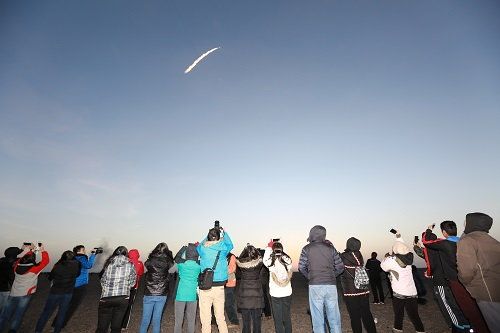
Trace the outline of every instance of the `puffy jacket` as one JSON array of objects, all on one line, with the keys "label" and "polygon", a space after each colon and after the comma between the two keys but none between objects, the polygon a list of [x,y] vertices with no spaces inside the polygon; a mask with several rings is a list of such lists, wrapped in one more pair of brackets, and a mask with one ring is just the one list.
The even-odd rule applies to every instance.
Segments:
[{"label": "puffy jacket", "polygon": [[219,241],[208,241],[206,238],[201,241],[197,248],[200,258],[200,265],[202,271],[207,268],[212,268],[214,264],[218,251],[220,251],[219,259],[216,267],[214,271],[214,286],[222,286],[228,281],[228,264],[226,258],[227,254],[232,250],[234,246],[228,233],[224,232]]},{"label": "puffy jacket", "polygon": [[273,252],[272,248],[268,246],[265,250],[263,258],[263,263],[268,269],[270,274],[269,283],[269,292],[272,297],[286,297],[292,294],[291,278],[292,272],[292,260],[288,255],[284,256],[276,256],[274,262],[272,256]]},{"label": "puffy jacket", "polygon": [[264,298],[261,279],[261,270],[263,266],[261,258],[250,260],[240,258],[236,261],[238,273],[240,279],[237,290],[237,305],[239,309],[253,309],[264,308]]},{"label": "puffy jacket", "polygon": [[342,288],[344,296],[358,296],[365,295],[369,294],[369,290],[356,289],[354,282],[355,272],[357,267],[363,267],[364,261],[362,255],[359,250],[360,250],[361,245],[360,241],[355,238],[350,238],[347,242],[347,246],[345,251],[340,255],[342,260],[344,264],[345,269],[341,276]]},{"label": "puffy jacket", "polygon": [[137,288],[139,286],[140,280],[142,276],[144,273],[144,266],[143,262],[139,260],[140,256],[139,250],[135,249],[131,249],[128,254],[130,260],[133,264],[136,271],[137,279],[136,277],[136,282],[133,288]]},{"label": "puffy jacket", "polygon": [[80,273],[76,279],[75,283],[75,287],[78,287],[89,284],[89,272],[92,267],[93,267],[96,257],[97,256],[93,253],[92,253],[89,258],[87,255],[83,254],[76,254],[75,257],[80,263],[81,264],[81,268]]},{"label": "puffy jacket", "polygon": [[164,254],[159,255],[152,255],[147,259],[145,264],[147,271],[145,275],[145,285],[144,296],[164,296],[168,294],[169,288],[169,270],[173,265],[173,261]]},{"label": "puffy jacket", "polygon": [[[48,253],[49,252],[43,251],[41,252],[35,252],[36,260],[37,264],[21,264],[20,262],[22,258],[17,261],[14,267],[15,273],[15,277],[14,282],[11,289],[10,296],[15,297],[30,295],[36,292],[37,285],[38,281],[38,276],[42,271],[48,264],[50,260]],[[31,255],[31,252],[29,252],[25,255]]]},{"label": "puffy jacket", "polygon": [[102,289],[101,298],[117,296],[130,296],[130,289],[135,285],[136,279],[136,274],[134,266],[130,261],[129,258],[123,255],[117,255],[111,259],[110,263],[105,269],[101,278],[101,283]]},{"label": "puffy jacket", "polygon": [[465,234],[458,243],[457,257],[458,269],[458,277],[472,296],[479,301],[496,302],[500,302],[500,242],[493,238],[488,233],[492,225],[492,220],[488,215],[477,213],[467,214],[466,223]]},{"label": "puffy jacket", "polygon": [[333,245],[326,241],[326,229],[321,226],[316,226],[311,229],[308,239],[310,243],[302,249],[299,261],[299,270],[309,281],[309,285],[336,285],[336,277],[342,273],[344,269],[344,265],[339,254]]},{"label": "puffy jacket", "polygon": [[68,294],[72,293],[75,286],[75,281],[77,277],[80,273],[80,268],[81,264],[78,260],[74,259],[69,261],[56,263],[50,273],[48,278],[52,281],[52,285],[50,289],[50,293],[55,294]]}]

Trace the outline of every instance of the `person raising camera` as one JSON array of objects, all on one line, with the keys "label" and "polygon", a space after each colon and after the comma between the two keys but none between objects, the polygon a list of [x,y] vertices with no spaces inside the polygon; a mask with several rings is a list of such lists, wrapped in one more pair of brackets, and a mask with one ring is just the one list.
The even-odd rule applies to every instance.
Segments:
[{"label": "person raising camera", "polygon": [[200,264],[202,272],[208,269],[213,269],[213,280],[211,288],[204,290],[200,287],[199,296],[200,319],[202,326],[202,333],[207,333],[211,332],[211,309],[213,305],[219,333],[228,333],[224,310],[225,298],[224,286],[228,279],[228,265],[225,259],[227,255],[234,247],[229,234],[220,226],[219,221],[215,221],[215,226],[209,230],[207,237],[202,240],[197,248],[200,258]]}]

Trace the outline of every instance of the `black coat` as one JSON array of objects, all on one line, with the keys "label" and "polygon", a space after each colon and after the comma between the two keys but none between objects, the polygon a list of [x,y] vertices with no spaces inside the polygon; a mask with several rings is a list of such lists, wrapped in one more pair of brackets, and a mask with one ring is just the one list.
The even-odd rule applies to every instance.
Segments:
[{"label": "black coat", "polygon": [[264,298],[261,279],[262,259],[261,258],[244,262],[237,260],[237,275],[241,278],[237,285],[237,305],[239,309],[253,309],[264,308]]},{"label": "black coat", "polygon": [[13,267],[16,260],[4,257],[0,259],[0,292],[6,292],[10,291],[13,282],[15,277],[14,271]]},{"label": "black coat", "polygon": [[354,280],[356,267],[363,267],[363,257],[359,251],[345,251],[340,255],[343,262],[345,266],[345,271],[341,274],[341,279],[344,296],[349,296],[367,292],[367,290],[358,289],[355,287]]},{"label": "black coat", "polygon": [[67,261],[56,263],[50,273],[48,278],[53,282],[49,293],[56,294],[68,294],[73,292],[75,286],[75,282],[80,273],[81,265],[79,261],[75,259]]},{"label": "black coat", "polygon": [[173,260],[165,255],[160,255],[158,256],[152,256],[146,260],[145,265],[147,271],[145,275],[145,285],[144,296],[167,296],[169,289],[169,269],[174,265]]}]

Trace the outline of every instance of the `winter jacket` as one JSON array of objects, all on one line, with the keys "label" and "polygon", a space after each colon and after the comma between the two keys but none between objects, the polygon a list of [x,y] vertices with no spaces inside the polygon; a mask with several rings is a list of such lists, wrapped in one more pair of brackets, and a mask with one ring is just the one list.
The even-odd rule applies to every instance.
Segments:
[{"label": "winter jacket", "polygon": [[144,266],[143,262],[139,260],[140,255],[138,250],[136,249],[131,249],[128,254],[130,261],[133,263],[136,273],[137,276],[135,285],[132,287],[135,289],[139,286],[140,280],[142,276],[144,273]]},{"label": "winter jacket", "polygon": [[136,284],[136,274],[134,266],[130,261],[129,258],[123,255],[114,256],[104,271],[100,280],[102,288],[101,298],[116,296],[130,296],[130,289]]},{"label": "winter jacket", "polygon": [[81,265],[78,260],[74,259],[69,261],[56,263],[50,273],[48,278],[52,281],[52,285],[50,289],[50,293],[55,294],[69,294],[73,292],[75,285],[75,281],[77,277],[80,273]]},{"label": "winter jacket", "polygon": [[200,265],[202,271],[207,268],[212,268],[214,264],[218,251],[220,251],[219,259],[216,267],[214,271],[214,286],[224,286],[228,279],[228,263],[225,259],[227,255],[234,247],[228,232],[224,232],[221,236],[220,240],[216,241],[208,241],[206,238],[201,241],[197,248],[200,258]]},{"label": "winter jacket", "polygon": [[[14,266],[15,278],[11,289],[10,296],[15,297],[30,295],[36,292],[37,284],[39,275],[42,271],[48,264],[50,260],[47,251],[40,252],[35,252],[36,260],[37,264],[21,264],[20,262],[22,258],[17,261]],[[28,252],[28,255],[31,255],[31,252]]]},{"label": "winter jacket", "polygon": [[457,258],[459,279],[474,298],[479,301],[496,302],[500,302],[500,242],[495,239],[488,234],[492,224],[489,220],[482,219],[474,220],[470,218],[468,213],[466,221],[465,235],[463,235],[458,243]]},{"label": "winter jacket", "polygon": [[339,254],[333,245],[330,243],[325,242],[326,238],[326,229],[321,226],[316,226],[311,229],[308,241],[311,242],[302,249],[299,261],[299,270],[309,281],[309,285],[336,285],[336,277],[342,273],[344,269],[344,265]]},{"label": "winter jacket", "polygon": [[236,271],[237,267],[236,262],[236,257],[234,254],[230,253],[229,252],[227,260],[228,264],[228,279],[226,285],[226,287],[235,287],[236,285]]},{"label": "winter jacket", "polygon": [[83,254],[76,254],[75,257],[80,263],[81,264],[81,268],[80,273],[76,279],[75,283],[75,287],[80,287],[88,284],[89,282],[89,272],[90,270],[93,266],[96,258],[96,254],[92,253],[89,258],[87,255]]},{"label": "winter jacket", "polygon": [[364,289],[356,289],[354,282],[355,272],[357,267],[363,267],[364,261],[362,255],[359,250],[360,250],[361,245],[360,241],[354,238],[350,238],[347,242],[347,248],[340,256],[344,264],[345,269],[341,276],[342,288],[344,296],[348,297],[365,295],[369,294],[369,290]]},{"label": "winter jacket", "polygon": [[238,273],[240,279],[237,290],[237,305],[239,309],[253,309],[264,308],[264,296],[260,276],[260,272],[263,266],[261,257],[250,261],[246,258],[241,258],[236,261]]},{"label": "winter jacket", "polygon": [[369,279],[374,281],[379,280],[381,280],[381,274],[382,270],[380,266],[381,262],[377,259],[375,259],[371,258],[367,260],[365,267],[367,270],[369,277]]},{"label": "winter jacket", "polygon": [[145,281],[144,296],[167,296],[169,289],[169,270],[174,264],[171,258],[164,254],[158,255],[152,255],[146,260],[145,265],[147,271],[145,275]]},{"label": "winter jacket", "polygon": [[399,255],[397,256],[389,256],[384,259],[381,264],[381,268],[385,271],[390,273],[389,276],[394,294],[395,297],[417,297],[417,292],[415,284],[413,279],[412,268],[411,263],[409,263],[410,259],[405,260],[401,260],[401,258],[405,258],[404,255]]},{"label": "winter jacket", "polygon": [[[431,248],[424,247],[423,251],[424,259],[426,263],[427,269],[426,267],[425,277],[432,277],[432,281],[433,285],[438,286],[446,285],[447,282],[442,262],[441,261],[439,251],[435,250]],[[435,241],[439,238],[429,229],[427,229],[422,235],[422,240],[424,244]]]},{"label": "winter jacket", "polygon": [[179,278],[175,300],[178,301],[192,302],[197,300],[198,277],[201,271],[201,267],[198,261],[199,256],[195,245],[190,243],[186,246],[182,247],[180,251],[176,255],[175,260],[176,270],[179,274]]},{"label": "winter jacket", "polygon": [[291,279],[292,275],[292,261],[290,257],[286,256],[283,257],[284,265],[281,262],[277,257],[273,264],[272,260],[272,256],[271,256],[273,252],[271,247],[266,247],[263,258],[263,264],[268,268],[270,273],[269,284],[269,292],[272,297],[286,297],[291,295],[292,293]]},{"label": "winter jacket", "polygon": [[457,243],[459,239],[457,236],[451,236],[445,239],[428,240],[423,238],[422,242],[427,249],[437,251],[440,259],[441,265],[445,279],[449,281],[455,281],[458,279],[457,274],[457,264],[456,257],[457,247]]}]

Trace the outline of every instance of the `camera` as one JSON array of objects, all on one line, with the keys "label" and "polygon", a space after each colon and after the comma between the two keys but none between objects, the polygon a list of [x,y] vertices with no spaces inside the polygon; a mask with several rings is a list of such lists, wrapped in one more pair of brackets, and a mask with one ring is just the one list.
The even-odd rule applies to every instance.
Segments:
[{"label": "camera", "polygon": [[33,244],[30,242],[24,242],[23,245],[26,246],[30,246]]},{"label": "camera", "polygon": [[414,236],[414,244],[417,244],[419,241],[419,236]]},{"label": "camera", "polygon": [[397,234],[397,230],[396,230],[392,228],[391,230],[390,228],[390,233],[395,234]]},{"label": "camera", "polygon": [[96,254],[100,254],[103,253],[103,248],[101,247],[95,247],[92,252]]},{"label": "camera", "polygon": [[214,223],[214,227],[216,228],[220,228],[220,223],[217,219]]},{"label": "camera", "polygon": [[273,238],[272,241],[275,242],[279,242],[280,240],[280,238]]}]

